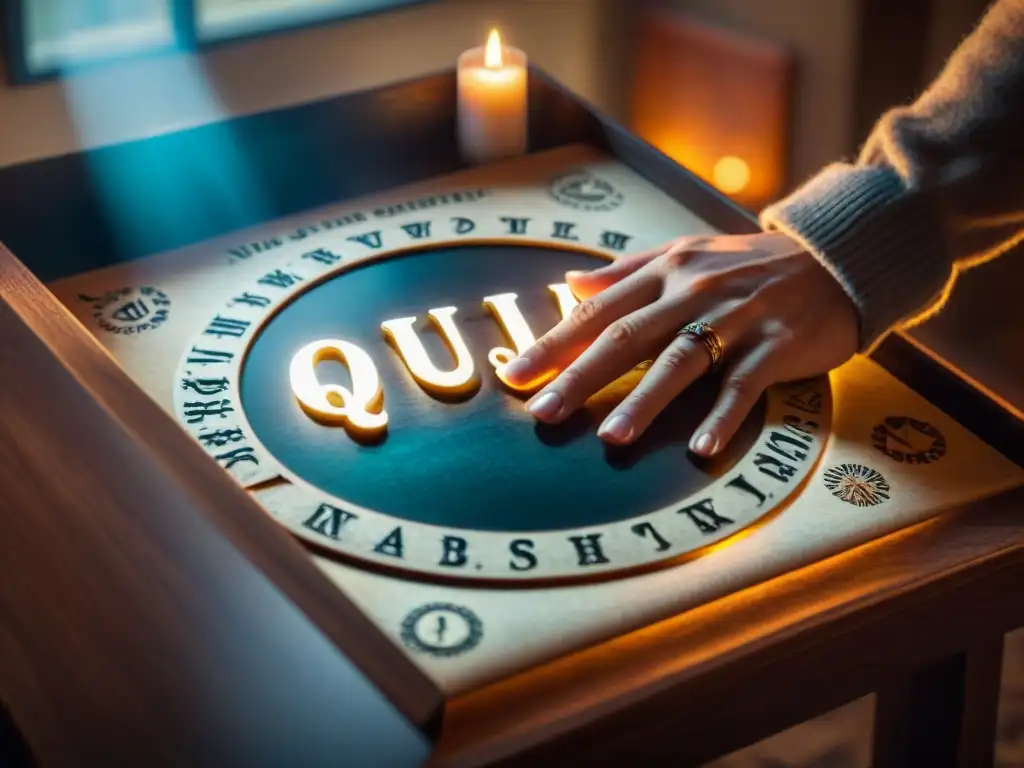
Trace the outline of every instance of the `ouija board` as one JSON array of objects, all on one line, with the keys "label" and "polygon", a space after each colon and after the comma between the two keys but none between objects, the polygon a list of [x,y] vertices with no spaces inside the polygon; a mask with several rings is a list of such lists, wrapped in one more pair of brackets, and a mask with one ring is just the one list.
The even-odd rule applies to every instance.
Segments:
[{"label": "ouija board", "polygon": [[631,370],[593,397],[579,414],[557,428],[539,425],[522,406],[529,393],[510,388],[500,375],[505,364],[576,305],[563,280],[566,270],[587,269],[683,235],[713,233],[714,229],[625,166],[585,146],[570,146],[317,210],[199,245],[59,280],[50,286],[140,385],[307,550],[319,567],[448,693],[459,692],[669,616],[925,520],[951,506],[1021,484],[1023,471],[870,360],[859,356],[828,376],[770,388],[727,451],[713,461],[699,460],[687,451],[688,439],[716,396],[715,378],[704,379],[671,404],[649,432],[631,448],[609,448],[595,434],[601,419],[644,372]]}]

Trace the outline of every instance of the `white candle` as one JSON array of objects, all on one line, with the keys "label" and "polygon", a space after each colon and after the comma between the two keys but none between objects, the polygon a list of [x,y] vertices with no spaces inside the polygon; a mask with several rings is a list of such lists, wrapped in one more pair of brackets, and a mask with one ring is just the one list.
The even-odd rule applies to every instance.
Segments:
[{"label": "white candle", "polygon": [[457,71],[459,144],[463,157],[468,161],[476,163],[491,161],[525,153],[527,146],[527,60],[523,51],[502,45],[495,29],[490,35],[486,45],[466,51],[459,57]]}]

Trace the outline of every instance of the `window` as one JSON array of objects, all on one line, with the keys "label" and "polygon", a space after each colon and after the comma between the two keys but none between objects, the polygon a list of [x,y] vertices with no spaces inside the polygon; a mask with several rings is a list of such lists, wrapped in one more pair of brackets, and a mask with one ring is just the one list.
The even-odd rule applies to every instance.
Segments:
[{"label": "window", "polygon": [[10,47],[13,61],[12,72],[21,72],[30,77],[56,73],[70,68],[129,55],[173,48],[176,40],[170,4],[164,0],[16,0],[10,5],[18,6],[11,24]]},{"label": "window", "polygon": [[407,0],[194,0],[196,37],[201,42],[210,42],[269,32],[321,22],[329,19],[377,12],[388,8],[409,4]]},{"label": "window", "polygon": [[63,73],[132,56],[195,48],[329,21],[385,11],[426,0],[7,0],[6,43],[10,75],[16,83],[57,76]]}]

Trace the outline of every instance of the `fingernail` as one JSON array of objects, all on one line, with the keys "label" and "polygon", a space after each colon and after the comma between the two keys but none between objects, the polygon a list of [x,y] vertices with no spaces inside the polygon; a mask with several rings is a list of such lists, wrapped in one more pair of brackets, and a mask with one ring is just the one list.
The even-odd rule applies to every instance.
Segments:
[{"label": "fingernail", "polygon": [[604,422],[598,430],[598,436],[602,438],[611,438],[614,442],[623,443],[629,441],[635,431],[628,417],[624,414],[617,414]]},{"label": "fingernail", "polygon": [[515,379],[529,374],[530,368],[530,362],[528,358],[522,357],[517,357],[507,364],[503,372],[506,377]]},{"label": "fingernail", "polygon": [[541,419],[547,419],[554,418],[560,411],[562,407],[562,400],[560,394],[553,392],[549,392],[543,394],[534,401],[528,405],[528,409],[531,414]]},{"label": "fingernail", "polygon": [[709,455],[714,452],[715,442],[711,434],[707,433],[703,433],[691,442],[691,449],[696,453],[704,455]]},{"label": "fingernail", "polygon": [[569,279],[574,279],[578,278],[587,274],[586,271],[580,270],[570,270],[565,273],[565,277]]}]

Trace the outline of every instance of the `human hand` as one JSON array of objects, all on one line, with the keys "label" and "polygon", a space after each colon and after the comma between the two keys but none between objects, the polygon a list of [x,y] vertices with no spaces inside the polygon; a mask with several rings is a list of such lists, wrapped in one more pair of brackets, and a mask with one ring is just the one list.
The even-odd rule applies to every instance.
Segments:
[{"label": "human hand", "polygon": [[723,450],[768,385],[822,374],[848,360],[858,349],[858,320],[854,305],[828,270],[796,242],[780,232],[736,236],[684,237],[647,252],[624,257],[591,272],[567,273],[566,280],[580,302],[571,314],[504,369],[504,377],[515,387],[558,374],[526,403],[529,411],[543,423],[560,423],[583,405],[589,397],[643,361],[654,359],[643,378],[602,423],[597,434],[608,443],[632,444],[671,401],[710,369],[710,356],[702,341],[688,334],[677,335],[686,324],[703,319],[723,339],[725,375],[717,402],[689,441],[692,452],[708,458]]}]

